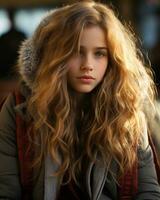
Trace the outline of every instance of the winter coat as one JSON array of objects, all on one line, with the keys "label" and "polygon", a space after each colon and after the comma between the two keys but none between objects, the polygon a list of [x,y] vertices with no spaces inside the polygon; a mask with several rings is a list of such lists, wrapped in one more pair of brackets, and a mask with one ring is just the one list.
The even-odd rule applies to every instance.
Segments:
[{"label": "winter coat", "polygon": [[[0,113],[0,199],[8,199],[17,200],[21,199],[22,190],[20,181],[20,177],[18,155],[16,136],[16,121],[15,123],[16,114],[20,115],[24,120],[27,120],[26,105],[27,101],[24,102],[19,105],[15,105],[15,100],[12,93],[7,99]],[[114,200],[118,199],[117,183],[106,167],[97,163],[95,165],[91,162],[89,164],[84,177],[87,192],[90,199],[95,200]],[[145,147],[140,148],[138,151],[138,192],[135,198],[137,200],[151,199],[149,200],[160,200],[160,186],[158,185],[157,178],[153,161],[152,151],[149,145],[144,145]],[[34,171],[33,194],[33,200],[55,200],[57,193],[59,189],[58,178],[50,175],[57,169],[57,165],[50,158],[50,156],[46,156],[43,161],[42,165],[39,169]],[[34,77],[35,69],[37,61],[37,52],[34,46],[34,34],[33,37],[24,42],[21,48],[19,62],[21,66],[20,71],[24,84],[21,85],[21,91],[27,100],[28,96],[29,98],[29,91],[31,90]],[[118,168],[115,162],[112,160],[111,166],[111,170],[114,174],[118,174]],[[45,24],[49,18],[51,14],[49,14],[45,19],[39,26],[38,29]]]},{"label": "winter coat", "polygon": [[[1,162],[0,169],[0,199],[14,199],[16,200],[21,199],[21,187],[19,173],[18,159],[18,155],[16,143],[15,130],[15,113],[19,114],[22,117],[27,120],[25,110],[26,102],[19,105],[15,106],[15,100],[13,96],[14,95],[10,95],[4,105],[0,114],[0,158]],[[87,192],[91,199],[95,200],[115,200],[118,198],[117,189],[117,184],[114,179],[104,166],[94,165],[90,163],[85,177],[86,183]],[[156,200],[160,199],[160,188],[158,184],[155,170],[153,162],[152,153],[149,145],[146,149],[139,149],[138,154],[139,158],[138,177],[138,193],[135,198],[137,200],[141,200],[145,199]],[[56,199],[56,194],[59,189],[58,180],[54,177],[49,175],[57,168],[56,164],[52,162],[49,156],[45,158],[43,165],[39,169],[34,171],[34,174],[36,178],[33,185],[33,200],[39,200],[43,199],[48,200],[52,200]],[[113,172],[117,173],[118,168],[115,162],[112,162],[111,168]],[[93,182],[91,182],[91,172],[93,172]]]}]

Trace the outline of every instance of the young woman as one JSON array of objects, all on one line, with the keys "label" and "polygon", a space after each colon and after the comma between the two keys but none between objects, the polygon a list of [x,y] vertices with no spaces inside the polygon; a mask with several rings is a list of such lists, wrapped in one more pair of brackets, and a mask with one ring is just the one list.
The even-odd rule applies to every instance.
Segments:
[{"label": "young woman", "polygon": [[20,94],[26,99],[18,106],[13,95],[9,96],[2,109],[0,116],[0,199],[22,199],[23,191],[20,180],[20,174],[17,143],[16,134],[16,115],[20,116],[28,124],[27,133],[30,148],[34,155],[30,167],[33,167],[33,180],[32,199],[56,200],[63,199],[104,199],[108,200],[119,199],[120,178],[125,175],[126,171],[131,170],[138,162],[138,188],[132,198],[138,200],[147,199],[160,200],[160,189],[157,179],[151,149],[148,142],[146,120],[143,113],[145,102],[151,106],[153,98],[153,82],[142,61],[133,36],[128,29],[124,27],[110,8],[103,4],[91,2],[81,2],[66,6],[50,12],[42,21],[32,37],[24,42],[20,50],[19,69],[21,76]]}]

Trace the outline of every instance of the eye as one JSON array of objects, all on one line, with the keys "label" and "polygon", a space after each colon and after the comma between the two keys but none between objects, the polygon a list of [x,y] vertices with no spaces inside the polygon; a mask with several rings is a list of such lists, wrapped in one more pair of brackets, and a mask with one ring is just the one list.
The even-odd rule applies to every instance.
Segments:
[{"label": "eye", "polygon": [[96,51],[95,54],[96,57],[106,57],[107,55],[107,51]]}]

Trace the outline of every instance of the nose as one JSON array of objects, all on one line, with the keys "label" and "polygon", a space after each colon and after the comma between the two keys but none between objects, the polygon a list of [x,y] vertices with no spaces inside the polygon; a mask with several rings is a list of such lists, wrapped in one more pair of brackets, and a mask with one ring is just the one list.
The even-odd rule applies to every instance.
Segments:
[{"label": "nose", "polygon": [[86,71],[92,71],[93,69],[92,65],[81,65],[81,70]]},{"label": "nose", "polygon": [[92,71],[94,66],[93,67],[93,63],[92,59],[88,58],[84,58],[82,63],[80,69],[84,71]]}]

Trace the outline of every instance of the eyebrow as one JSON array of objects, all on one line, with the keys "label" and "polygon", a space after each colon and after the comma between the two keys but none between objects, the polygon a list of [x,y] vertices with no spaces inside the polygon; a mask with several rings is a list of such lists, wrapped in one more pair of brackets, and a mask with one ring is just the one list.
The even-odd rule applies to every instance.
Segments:
[{"label": "eyebrow", "polygon": [[[95,47],[95,49],[102,50],[108,50],[108,48],[106,47]],[[80,46],[81,49],[86,49],[85,46]]]},{"label": "eyebrow", "polygon": [[107,50],[107,47],[99,47],[95,48],[98,49]]}]

